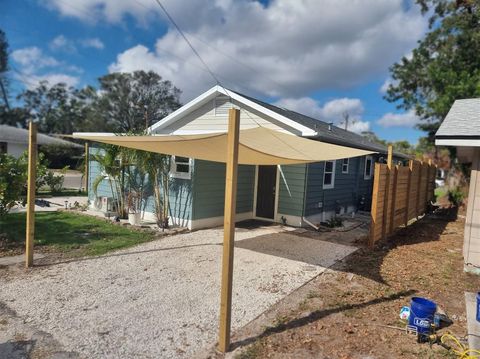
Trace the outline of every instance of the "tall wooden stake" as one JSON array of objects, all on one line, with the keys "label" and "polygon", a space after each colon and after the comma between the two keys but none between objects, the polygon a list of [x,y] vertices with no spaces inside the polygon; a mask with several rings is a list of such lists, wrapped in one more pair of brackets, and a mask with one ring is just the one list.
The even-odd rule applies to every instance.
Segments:
[{"label": "tall wooden stake", "polygon": [[227,151],[226,179],[225,196],[224,223],[224,236],[222,266],[221,294],[219,344],[218,349],[223,353],[228,351],[230,344],[231,314],[232,298],[232,290],[234,251],[235,217],[236,207],[237,175],[239,144],[240,111],[237,109],[229,109],[229,116]]},{"label": "tall wooden stake", "polygon": [[27,268],[33,266],[33,244],[34,240],[35,214],[34,210],[35,202],[36,167],[37,147],[37,125],[30,120],[29,127],[29,136],[28,159],[27,206],[26,225],[26,260],[25,264]]},{"label": "tall wooden stake", "polygon": [[388,210],[389,204],[390,182],[391,174],[393,163],[393,146],[389,144],[388,148],[387,163],[386,184],[385,189],[383,214],[382,223],[382,239],[386,237],[387,231],[387,226]]},{"label": "tall wooden stake", "polygon": [[89,146],[88,142],[85,142],[85,162],[84,175],[85,191],[88,191],[89,179]]}]

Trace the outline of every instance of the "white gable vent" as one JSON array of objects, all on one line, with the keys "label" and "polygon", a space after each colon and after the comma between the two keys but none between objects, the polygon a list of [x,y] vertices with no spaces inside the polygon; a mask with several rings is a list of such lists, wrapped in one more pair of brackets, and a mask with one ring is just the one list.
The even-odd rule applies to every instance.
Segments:
[{"label": "white gable vent", "polygon": [[239,107],[234,105],[230,102],[230,98],[225,96],[219,96],[214,99],[214,115],[217,116],[228,116],[229,109],[232,108],[237,108]]}]

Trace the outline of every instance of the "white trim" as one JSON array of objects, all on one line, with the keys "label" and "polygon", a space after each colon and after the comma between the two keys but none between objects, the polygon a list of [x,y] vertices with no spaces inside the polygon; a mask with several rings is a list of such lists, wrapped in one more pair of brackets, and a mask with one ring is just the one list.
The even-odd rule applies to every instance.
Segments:
[{"label": "white trim", "polygon": [[296,216],[279,213],[277,213],[276,221],[274,222],[281,223],[282,223],[282,221],[281,217],[284,217],[286,220],[286,225],[296,227],[304,227],[304,222],[301,216]]},{"label": "white trim", "polygon": [[[372,178],[374,163],[373,158],[371,155],[367,155],[368,156],[365,156],[364,172],[363,176],[365,181],[366,180],[370,180]],[[370,173],[367,175],[366,173],[367,161],[369,158],[371,162],[370,169]]]},{"label": "white trim", "polygon": [[[346,158],[342,159],[342,164],[341,162],[342,170],[342,174],[348,174],[349,172],[349,164],[350,164],[349,162],[350,158]],[[346,165],[347,167],[346,171],[344,171],[344,167],[345,163],[344,162],[346,159],[347,161]]]},{"label": "white trim", "polygon": [[[191,230],[196,230],[204,228],[210,228],[219,226],[223,225],[224,221],[224,216],[219,216],[217,217],[213,217],[198,219],[191,221],[189,228]],[[237,213],[235,217],[235,222],[238,222],[254,218],[252,212],[244,212],[242,213]]]},{"label": "white trim", "polygon": [[219,94],[221,94],[229,97],[233,100],[237,102],[245,105],[294,129],[300,132],[302,136],[315,136],[317,132],[292,120],[258,104],[232,91],[227,91],[218,85],[213,87],[188,103],[178,109],[153,125],[149,128],[148,132],[158,131],[170,125],[180,119],[185,115],[204,105],[209,101],[214,99]]},{"label": "white trim", "polygon": [[252,214],[253,218],[266,221],[277,222],[278,213],[279,193],[279,169],[280,165],[276,165],[276,184],[274,206],[274,214],[273,218],[266,218],[257,216],[256,211],[257,204],[258,186],[258,177],[259,165],[255,165],[255,170],[254,194]]},{"label": "white trim", "polygon": [[[170,171],[169,176],[172,178],[187,179],[191,179],[193,164],[193,160],[189,158],[188,161],[189,170],[187,174],[187,172],[178,172],[176,169],[176,164],[177,166],[176,160],[176,156],[172,154],[170,164]],[[182,156],[177,156],[180,157],[184,157]]]},{"label": "white trim", "polygon": [[461,146],[472,147],[480,147],[480,140],[476,139],[446,139],[439,139],[435,140],[435,145],[440,146],[458,146],[463,147]]},{"label": "white trim", "polygon": [[[322,188],[325,189],[333,189],[335,185],[335,178],[336,164],[336,160],[330,160],[328,161],[324,161],[324,167],[322,184]],[[332,173],[331,171],[332,177],[331,184],[325,184],[326,167],[326,163],[328,162],[332,162],[333,164],[332,169]]]}]

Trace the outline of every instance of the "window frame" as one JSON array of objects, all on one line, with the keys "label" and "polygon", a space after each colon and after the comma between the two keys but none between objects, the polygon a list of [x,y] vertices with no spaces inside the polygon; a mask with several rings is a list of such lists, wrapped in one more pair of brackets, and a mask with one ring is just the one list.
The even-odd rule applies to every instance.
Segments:
[{"label": "window frame", "polygon": [[[348,174],[349,172],[349,162],[350,158],[344,158],[342,161],[342,174]],[[346,170],[344,170],[344,166],[346,166]],[[345,160],[347,161],[345,164]]]},{"label": "window frame", "polygon": [[[364,180],[370,180],[372,177],[373,173],[373,169],[374,163],[373,158],[371,155],[367,155],[368,156],[365,156],[364,174]],[[367,167],[367,163],[369,159],[370,161],[370,169],[369,174],[366,173]]]},{"label": "window frame", "polygon": [[[324,161],[323,181],[322,184],[323,184],[322,188],[325,189],[332,189],[334,188],[335,180],[336,160],[331,160],[333,161]],[[331,182],[330,184],[326,184],[325,182],[326,174],[331,174]],[[327,172],[326,170],[327,166],[327,162],[332,162],[332,170],[331,172]]]},{"label": "window frame", "polygon": [[[170,172],[170,177],[172,178],[187,179],[191,179],[192,167],[192,159],[186,157],[180,156],[176,156],[172,155],[171,159]],[[181,171],[178,171],[177,165],[189,165],[188,172]],[[188,162],[180,161],[177,162],[177,157],[180,158],[185,158],[189,161]]]}]

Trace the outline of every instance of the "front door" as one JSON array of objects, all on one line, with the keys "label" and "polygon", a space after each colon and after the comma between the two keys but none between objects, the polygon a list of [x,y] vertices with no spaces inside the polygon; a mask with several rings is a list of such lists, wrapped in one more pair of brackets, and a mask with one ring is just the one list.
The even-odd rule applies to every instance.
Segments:
[{"label": "front door", "polygon": [[263,218],[274,219],[275,207],[276,178],[277,174],[277,169],[274,165],[272,166],[258,166],[257,194],[256,209],[256,216]]}]

